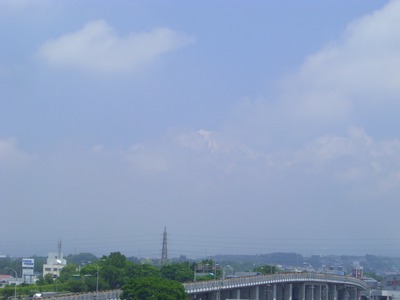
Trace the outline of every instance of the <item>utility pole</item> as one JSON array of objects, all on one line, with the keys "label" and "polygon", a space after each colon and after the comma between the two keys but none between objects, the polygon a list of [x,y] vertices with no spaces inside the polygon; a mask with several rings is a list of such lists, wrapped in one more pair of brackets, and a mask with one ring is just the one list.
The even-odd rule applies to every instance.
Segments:
[{"label": "utility pole", "polygon": [[162,264],[166,263],[168,259],[167,244],[167,231],[165,226],[163,236],[162,250],[161,257],[161,264]]},{"label": "utility pole", "polygon": [[96,300],[98,295],[99,280],[99,266],[97,263],[97,270],[96,285]]},{"label": "utility pole", "polygon": [[17,282],[18,275],[16,270],[15,270],[11,268],[8,267],[4,268],[12,271],[15,273],[15,277],[14,290],[14,300],[18,299],[17,298],[17,294],[16,290]]}]

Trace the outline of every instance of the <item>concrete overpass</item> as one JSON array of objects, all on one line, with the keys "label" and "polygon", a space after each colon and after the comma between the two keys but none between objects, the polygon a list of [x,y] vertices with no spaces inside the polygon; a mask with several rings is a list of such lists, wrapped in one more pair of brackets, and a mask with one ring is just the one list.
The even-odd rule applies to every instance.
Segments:
[{"label": "concrete overpass", "polygon": [[[313,273],[279,273],[279,274],[232,278],[221,280],[187,283],[183,284],[190,300],[217,300],[240,299],[267,300],[360,300],[362,291],[368,291],[368,287],[365,282],[352,277]],[[55,293],[38,298],[38,300],[119,300],[122,290],[113,290],[111,291],[102,291],[89,293],[67,294],[61,294]],[[390,297],[382,298],[382,294],[371,299],[380,299],[391,300],[400,299],[393,296],[391,292]],[[364,293],[365,296],[371,293]]]},{"label": "concrete overpass", "polygon": [[185,289],[189,296],[189,300],[217,300],[240,299],[269,300],[359,300],[361,297],[361,292],[369,290],[367,284],[363,281],[353,277],[314,273],[278,273],[278,274],[233,278],[201,282],[188,283],[184,284]]}]

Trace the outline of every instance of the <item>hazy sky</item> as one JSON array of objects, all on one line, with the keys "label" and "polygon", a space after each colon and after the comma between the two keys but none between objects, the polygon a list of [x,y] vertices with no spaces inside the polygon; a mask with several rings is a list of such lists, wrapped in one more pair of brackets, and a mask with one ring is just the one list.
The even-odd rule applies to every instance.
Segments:
[{"label": "hazy sky", "polygon": [[0,0],[0,254],[21,255],[44,255],[57,250],[57,242],[62,238],[64,254],[89,252],[99,255],[120,251],[128,256],[160,257],[164,225],[168,231],[169,256],[200,256],[216,254],[251,254],[281,251],[307,254],[380,254],[400,256],[400,168],[400,1],[355,0],[185,1],[146,1]]}]

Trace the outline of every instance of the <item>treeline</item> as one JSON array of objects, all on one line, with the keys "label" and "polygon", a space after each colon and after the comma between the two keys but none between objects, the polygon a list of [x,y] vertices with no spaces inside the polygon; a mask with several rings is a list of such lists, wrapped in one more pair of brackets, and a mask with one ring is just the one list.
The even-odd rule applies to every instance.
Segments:
[{"label": "treeline", "polygon": [[[117,289],[122,289],[123,292],[121,298],[131,300],[152,298],[165,300],[172,299],[187,299],[182,283],[193,281],[218,279],[224,277],[224,268],[210,259],[203,260],[199,262],[180,261],[159,263],[159,261],[145,260],[140,261],[134,258],[128,258],[119,252],[114,252],[109,255],[98,258],[90,254],[84,254],[67,257],[68,264],[61,271],[59,277],[54,278],[52,274],[48,274],[38,279],[36,283],[31,285],[23,284],[16,286],[18,298],[30,297],[36,293],[47,292],[67,292],[78,293]],[[0,290],[0,298],[5,299],[14,295],[14,286],[9,286]],[[264,274],[276,272],[276,268],[271,266],[261,266],[252,270]],[[15,261],[7,261],[11,266],[7,265],[8,268],[17,268]]]},{"label": "treeline", "polygon": [[[181,262],[167,263],[157,266],[152,264],[152,261],[144,262],[134,262],[128,259],[119,252],[114,252],[108,256],[104,256],[99,259],[90,255],[91,262],[86,262],[69,260],[68,264],[62,269],[58,278],[54,278],[50,273],[41,278],[34,284],[29,285],[25,284],[16,286],[18,298],[26,297],[30,297],[36,293],[45,292],[90,292],[114,289],[123,289],[123,297],[134,300],[137,292],[141,295],[138,299],[144,299],[146,292],[151,291],[152,295],[156,293],[160,293],[159,297],[154,299],[170,299],[169,294],[174,295],[172,299],[187,299],[181,283],[193,280],[193,263],[187,262]],[[9,286],[0,290],[1,298],[5,299],[14,295],[14,286]],[[7,261],[7,265],[2,268],[18,267],[16,261]]]}]

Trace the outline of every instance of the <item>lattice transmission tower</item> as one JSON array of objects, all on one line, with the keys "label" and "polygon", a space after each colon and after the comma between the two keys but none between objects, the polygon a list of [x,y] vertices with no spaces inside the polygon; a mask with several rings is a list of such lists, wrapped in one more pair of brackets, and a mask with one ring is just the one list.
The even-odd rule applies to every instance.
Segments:
[{"label": "lattice transmission tower", "polygon": [[165,263],[168,259],[167,242],[167,231],[165,226],[163,236],[162,250],[161,257],[161,263]]}]

